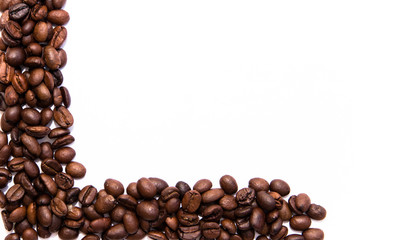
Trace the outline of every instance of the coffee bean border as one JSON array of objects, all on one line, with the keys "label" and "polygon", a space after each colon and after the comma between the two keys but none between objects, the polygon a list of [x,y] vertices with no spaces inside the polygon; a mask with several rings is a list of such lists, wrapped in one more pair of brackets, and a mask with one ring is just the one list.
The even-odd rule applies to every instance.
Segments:
[{"label": "coffee bean border", "polygon": [[[66,25],[70,18],[68,12],[62,9],[67,0],[0,0],[0,9],[2,13],[0,20],[1,37],[0,42],[0,109],[3,113],[1,119],[0,148],[0,201],[1,213],[5,229],[12,232],[5,237],[6,240],[47,238],[57,232],[60,239],[76,239],[82,231],[86,236],[82,239],[141,239],[147,236],[153,239],[254,239],[256,234],[259,240],[271,239],[276,240],[319,240],[325,238],[322,230],[311,227],[312,220],[323,220],[327,211],[320,205],[312,204],[308,195],[303,193],[285,198],[290,192],[290,187],[285,181],[278,179],[268,182],[262,178],[251,178],[247,187],[239,189],[236,180],[227,174],[219,179],[220,188],[213,188],[212,182],[207,179],[200,180],[191,187],[186,183],[181,181],[171,188],[164,180],[157,178],[141,178],[136,182],[130,183],[125,190],[122,183],[114,179],[107,179],[102,190],[98,191],[94,186],[89,185],[82,188],[74,187],[74,180],[85,177],[86,169],[82,164],[73,160],[76,154],[73,148],[67,146],[75,141],[69,129],[74,123],[73,117],[68,109],[71,103],[70,93],[63,84],[63,76],[61,70],[67,63],[67,55],[62,47],[67,37]],[[293,230],[301,231],[301,234],[288,234],[288,228],[284,225],[287,221]],[[5,191],[11,179],[15,183]],[[50,128],[54,120],[56,127]]]}]

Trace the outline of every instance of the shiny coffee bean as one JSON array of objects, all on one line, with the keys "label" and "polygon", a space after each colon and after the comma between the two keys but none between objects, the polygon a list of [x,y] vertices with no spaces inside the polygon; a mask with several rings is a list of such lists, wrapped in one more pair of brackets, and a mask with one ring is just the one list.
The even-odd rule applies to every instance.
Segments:
[{"label": "shiny coffee bean", "polygon": [[97,189],[91,185],[87,185],[89,186],[86,186],[81,190],[79,194],[78,199],[82,206],[87,206],[91,204],[92,204],[96,197],[97,193]]},{"label": "shiny coffee bean", "polygon": [[155,184],[150,180],[147,178],[140,178],[137,182],[137,188],[139,195],[140,195],[144,198],[148,199],[153,198],[156,194],[157,192]]},{"label": "shiny coffee bean", "polygon": [[124,190],[123,184],[117,180],[113,179],[107,179],[104,184],[104,187],[107,193],[115,197],[115,198],[122,194],[123,194]]},{"label": "shiny coffee bean", "polygon": [[280,179],[275,179],[271,181],[270,186],[270,191],[273,191],[278,193],[282,196],[285,196],[289,194],[290,192],[290,188],[288,184],[284,181]]},{"label": "shiny coffee bean", "polygon": [[315,220],[323,220],[326,216],[326,209],[323,207],[319,205],[315,204],[311,204],[307,212],[307,215],[311,218]]},{"label": "shiny coffee bean", "polygon": [[212,186],[212,182],[210,180],[206,179],[202,179],[198,181],[197,181],[193,187],[193,190],[195,190],[202,194],[203,193],[209,190]]},{"label": "shiny coffee bean", "polygon": [[189,190],[191,191],[186,192],[182,200],[182,208],[187,212],[191,213],[195,212],[199,209],[202,199],[201,195],[198,191],[194,190]]},{"label": "shiny coffee bean", "polygon": [[290,220],[290,225],[292,229],[301,231],[305,230],[309,228],[311,224],[311,218],[305,215],[296,215],[298,216],[293,216]]},{"label": "shiny coffee bean", "polygon": [[220,185],[222,189],[223,189],[226,194],[233,194],[237,192],[238,188],[237,182],[236,181],[232,176],[228,175],[225,175],[220,178]]},{"label": "shiny coffee bean", "polygon": [[303,236],[305,240],[323,240],[324,238],[324,232],[320,229],[315,228],[312,228],[308,229],[303,232]]},{"label": "shiny coffee bean", "polygon": [[[75,162],[71,162],[66,165],[66,173],[73,177],[73,178],[77,179],[82,178],[85,176],[86,172],[86,168],[81,163]],[[116,196],[112,194],[114,197]]]},{"label": "shiny coffee bean", "polygon": [[19,21],[25,18],[29,13],[30,9],[28,5],[24,3],[20,3],[10,6],[9,11],[9,16],[11,20]]}]

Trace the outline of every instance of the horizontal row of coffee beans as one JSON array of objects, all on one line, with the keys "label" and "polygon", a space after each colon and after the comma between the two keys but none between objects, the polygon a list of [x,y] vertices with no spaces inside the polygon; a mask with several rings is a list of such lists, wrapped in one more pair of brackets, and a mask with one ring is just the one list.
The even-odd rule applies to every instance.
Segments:
[{"label": "horizontal row of coffee beans", "polygon": [[[67,37],[67,30],[65,26],[70,19],[67,11],[63,10],[66,0],[0,0],[1,15],[0,20],[0,109],[3,113],[1,117],[0,149],[0,207],[5,229],[11,232],[4,238],[8,240],[48,238],[57,232],[59,239],[77,239],[81,233],[85,234],[84,239],[141,239],[147,236],[153,239],[254,239],[291,240],[324,240],[324,233],[319,229],[310,227],[312,220],[323,220],[327,212],[322,206],[312,204],[307,194],[292,195],[287,201],[284,197],[290,194],[289,184],[281,180],[274,180],[269,183],[261,178],[254,178],[249,181],[248,187],[239,189],[236,180],[227,174],[220,179],[220,188],[214,188],[210,180],[202,179],[191,187],[185,182],[179,182],[172,188],[163,180],[156,178],[143,178],[129,184],[126,189],[118,180],[106,179],[103,189],[99,190],[90,185],[81,189],[74,186],[74,180],[85,176],[86,170],[82,164],[74,161],[75,151],[69,145],[75,141],[70,130],[74,120],[69,110],[71,99],[68,89],[63,84],[63,76],[61,70],[67,63],[67,54],[62,47]],[[287,221],[290,228],[301,233],[288,235]]]}]

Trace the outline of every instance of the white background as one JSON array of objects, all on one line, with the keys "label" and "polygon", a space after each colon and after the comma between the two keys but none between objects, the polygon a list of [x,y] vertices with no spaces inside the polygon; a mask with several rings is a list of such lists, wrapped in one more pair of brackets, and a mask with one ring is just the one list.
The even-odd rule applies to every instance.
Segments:
[{"label": "white background", "polygon": [[68,1],[66,8],[72,17],[68,25],[68,40],[65,46],[69,61],[63,72],[72,97],[71,109],[75,119],[73,132],[77,154],[76,161],[82,162],[88,169],[86,177],[75,184],[81,187],[90,183],[102,189],[104,180],[111,177],[122,181],[125,185],[140,178],[153,176],[163,178],[172,186],[180,179],[191,184],[202,178],[210,178],[218,188],[218,179],[225,174],[231,174],[237,179],[240,187],[246,187],[250,178],[259,176],[269,180],[279,177],[289,182],[293,194],[308,193],[313,201],[326,207],[328,214],[323,222],[314,222],[312,226],[323,228],[327,239],[388,239],[392,234],[394,210],[394,183],[395,101],[395,64],[394,3],[389,1],[127,1]]}]

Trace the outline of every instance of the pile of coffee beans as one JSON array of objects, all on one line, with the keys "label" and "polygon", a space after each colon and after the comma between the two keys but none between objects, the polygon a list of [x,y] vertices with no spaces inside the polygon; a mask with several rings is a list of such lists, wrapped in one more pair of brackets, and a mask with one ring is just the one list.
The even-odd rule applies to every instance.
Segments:
[{"label": "pile of coffee beans", "polygon": [[[290,187],[285,181],[277,179],[268,182],[262,178],[254,178],[249,181],[248,187],[239,189],[237,182],[232,176],[226,175],[219,179],[220,188],[213,188],[213,183],[207,179],[198,180],[192,187],[181,181],[171,188],[164,180],[157,178],[142,178],[127,185],[126,192],[122,183],[114,179],[106,179],[103,189],[99,190],[90,185],[80,188],[74,186],[74,180],[85,177],[86,169],[82,164],[73,160],[77,152],[68,145],[74,142],[70,129],[74,121],[69,109],[71,101],[68,89],[62,85],[63,77],[61,70],[67,63],[67,53],[61,48],[67,37],[67,30],[64,26],[70,19],[68,12],[62,9],[67,0],[0,0],[0,31],[0,109],[3,113],[1,117],[0,149],[0,207],[5,229],[11,232],[4,238],[8,240],[48,238],[55,232],[62,239],[76,239],[81,232],[86,240],[95,239],[141,239],[147,236],[153,239],[251,239],[294,240],[324,240],[323,230],[311,227],[312,220],[323,220],[327,214],[325,208],[311,202],[309,196],[303,193],[285,198],[290,192]],[[288,235],[288,228],[283,223],[289,223],[290,228],[301,233]]]}]

